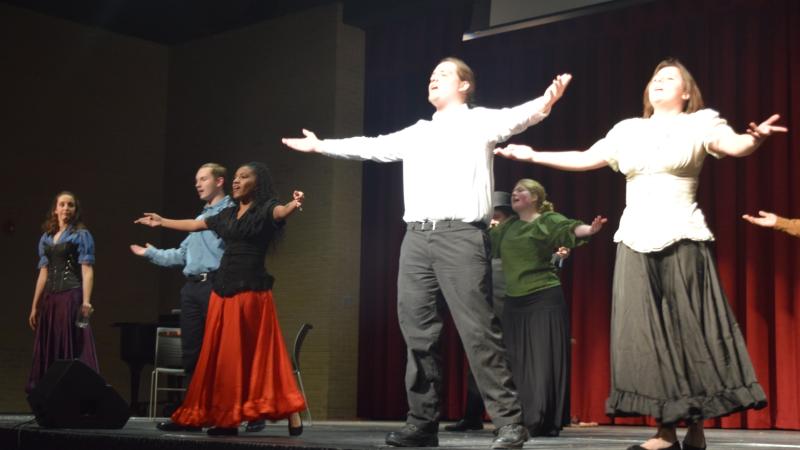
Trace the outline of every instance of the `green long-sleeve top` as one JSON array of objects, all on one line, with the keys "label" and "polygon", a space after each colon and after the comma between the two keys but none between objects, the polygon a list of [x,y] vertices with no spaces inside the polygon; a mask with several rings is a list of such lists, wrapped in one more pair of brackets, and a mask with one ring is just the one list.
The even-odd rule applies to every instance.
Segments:
[{"label": "green long-sleeve top", "polygon": [[493,257],[501,257],[506,283],[506,294],[510,297],[518,297],[528,295],[544,289],[560,285],[560,280],[551,261],[552,253],[559,247],[574,248],[587,242],[589,238],[577,238],[573,232],[576,227],[583,224],[582,221],[570,219],[556,212],[545,212],[529,223],[514,217],[490,230]]}]

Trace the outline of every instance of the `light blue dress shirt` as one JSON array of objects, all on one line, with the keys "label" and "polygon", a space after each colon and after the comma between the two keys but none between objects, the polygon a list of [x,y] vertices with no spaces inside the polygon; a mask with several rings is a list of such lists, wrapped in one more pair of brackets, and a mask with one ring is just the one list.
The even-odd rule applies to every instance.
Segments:
[{"label": "light blue dress shirt", "polygon": [[[224,249],[224,243],[213,231],[209,230],[192,232],[183,240],[178,248],[168,249],[159,249],[152,247],[147,248],[144,256],[151,262],[157,265],[167,267],[183,266],[183,275],[190,276],[214,271],[218,268]],[[204,207],[202,213],[196,217],[197,221],[217,214],[225,208],[232,207],[234,203],[229,196],[225,196],[223,199],[212,205]]]}]

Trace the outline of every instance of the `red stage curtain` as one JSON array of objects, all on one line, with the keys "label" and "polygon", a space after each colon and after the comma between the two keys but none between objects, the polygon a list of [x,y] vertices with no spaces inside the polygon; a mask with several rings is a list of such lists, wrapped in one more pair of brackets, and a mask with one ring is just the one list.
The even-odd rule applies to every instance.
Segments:
[{"label": "red stage curtain", "polygon": [[[453,54],[464,58],[477,73],[478,105],[497,107],[517,104],[541,94],[556,73],[569,72],[576,78],[549,118],[511,141],[548,149],[587,148],[621,119],[640,115],[643,89],[656,63],[669,55],[681,59],[696,77],[708,107],[718,110],[736,130],[743,131],[749,121],[759,121],[778,111],[791,133],[769,139],[755,154],[743,159],[707,160],[697,198],[717,239],[715,246],[721,279],[748,343],[759,379],[769,398],[769,407],[713,421],[709,425],[727,427],[800,429],[800,390],[797,383],[800,336],[800,239],[750,225],[740,219],[741,214],[766,209],[785,216],[800,217],[800,198],[795,179],[800,171],[800,2],[789,0],[760,1],[664,0],[464,43],[459,40],[469,18],[469,2],[420,17],[367,27],[367,53],[365,134],[374,135],[399,129],[433,113],[426,101],[427,76],[440,58]],[[571,306],[573,339],[572,414],[585,421],[612,422],[603,412],[609,384],[608,337],[614,247],[612,237],[624,205],[624,177],[607,169],[584,173],[571,173],[495,159],[496,189],[509,190],[517,179],[530,176],[544,183],[559,212],[589,221],[596,213],[609,216],[608,229],[574,253],[563,273],[564,288]],[[365,418],[402,418],[407,410],[404,391],[405,347],[397,325],[396,302],[397,261],[402,234],[402,170],[400,164],[366,164],[364,172],[358,413]],[[441,341],[445,371],[443,417],[456,418],[463,412],[464,372],[463,352],[454,329],[448,326]],[[642,419],[624,419],[615,423],[645,423]]]}]

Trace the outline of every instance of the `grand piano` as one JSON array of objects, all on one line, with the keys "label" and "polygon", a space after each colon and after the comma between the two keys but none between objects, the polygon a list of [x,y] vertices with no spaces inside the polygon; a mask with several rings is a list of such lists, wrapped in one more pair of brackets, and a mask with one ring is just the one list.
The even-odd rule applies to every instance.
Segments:
[{"label": "grand piano", "polygon": [[158,327],[179,327],[180,310],[174,310],[169,314],[160,315],[157,323],[118,322],[111,325],[120,329],[120,349],[121,359],[128,364],[130,372],[130,407],[132,414],[140,416],[145,415],[146,405],[140,406],[138,399],[142,369],[146,366],[154,364],[156,331]]}]

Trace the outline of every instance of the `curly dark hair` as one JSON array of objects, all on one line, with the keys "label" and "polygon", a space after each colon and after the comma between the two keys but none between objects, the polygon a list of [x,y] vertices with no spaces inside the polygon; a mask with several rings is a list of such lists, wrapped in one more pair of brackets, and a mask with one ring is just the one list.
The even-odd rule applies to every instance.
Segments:
[{"label": "curly dark hair", "polygon": [[242,167],[248,167],[253,171],[256,177],[256,184],[253,196],[253,200],[254,204],[259,204],[273,199],[278,200],[277,193],[273,185],[273,180],[270,172],[268,168],[264,163],[254,161],[243,164]]},{"label": "curly dark hair", "polygon": [[76,229],[82,229],[86,228],[81,215],[81,204],[78,198],[74,193],[65,190],[60,192],[54,197],[45,219],[42,225],[42,231],[50,235],[55,235],[59,229],[58,217],[56,216],[55,211],[59,197],[64,195],[68,195],[72,197],[75,203],[75,213],[70,222],[70,224]]}]

